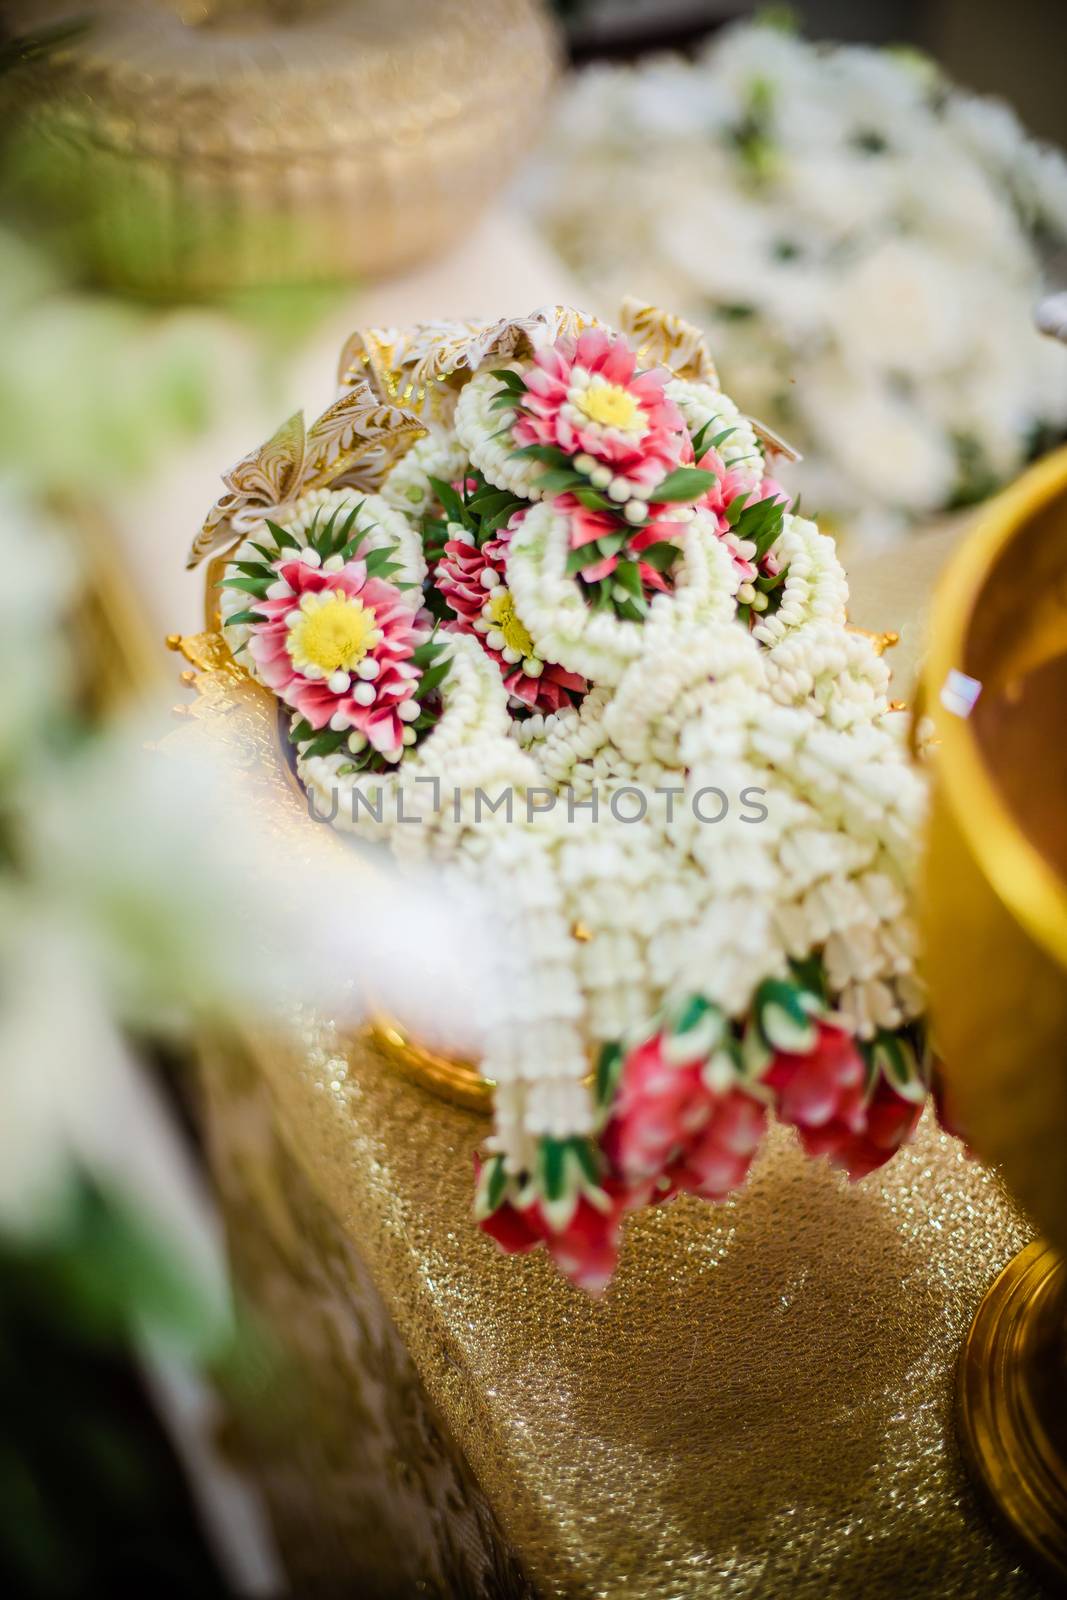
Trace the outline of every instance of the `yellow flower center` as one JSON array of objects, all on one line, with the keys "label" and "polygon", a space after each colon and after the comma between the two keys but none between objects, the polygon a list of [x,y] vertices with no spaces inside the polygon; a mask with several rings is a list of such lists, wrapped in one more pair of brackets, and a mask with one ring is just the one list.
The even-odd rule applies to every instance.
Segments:
[{"label": "yellow flower center", "polygon": [[335,591],[325,594],[305,597],[300,616],[290,627],[287,636],[287,649],[295,666],[302,669],[312,664],[327,675],[339,670],[351,671],[365,656],[376,631],[376,615],[357,598]]},{"label": "yellow flower center", "polygon": [[506,647],[525,657],[533,655],[533,642],[529,633],[515,612],[513,598],[509,590],[501,586],[491,591],[489,602],[489,617],[493,624],[503,635]]},{"label": "yellow flower center", "polygon": [[574,400],[575,407],[591,421],[602,426],[627,431],[633,430],[641,421],[641,408],[636,398],[627,390],[621,386],[609,384],[592,384]]}]

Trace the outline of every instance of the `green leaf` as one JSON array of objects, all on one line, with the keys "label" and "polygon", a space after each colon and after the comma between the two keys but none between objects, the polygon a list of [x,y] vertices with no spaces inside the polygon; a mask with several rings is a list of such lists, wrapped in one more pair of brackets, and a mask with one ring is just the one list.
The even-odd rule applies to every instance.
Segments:
[{"label": "green leaf", "polygon": [[367,552],[363,558],[368,576],[380,577],[389,572],[401,570],[403,564],[395,559],[397,554],[396,546],[391,544],[377,547]]},{"label": "green leaf", "polygon": [[766,1041],[756,1019],[752,1016],[746,1024],[741,1041],[741,1069],[745,1077],[752,1081],[759,1080],[771,1061],[773,1053]]},{"label": "green leaf", "polygon": [[287,529],[269,519],[265,519],[265,524],[279,549],[288,548],[298,552],[301,547],[299,542],[293,534]]},{"label": "green leaf", "polygon": [[746,489],[737,495],[726,510],[727,521],[731,527],[736,528],[752,492]]},{"label": "green leaf", "polygon": [[348,736],[348,731],[339,731],[329,730],[321,733],[312,741],[302,753],[305,758],[311,758],[333,754],[346,743]]},{"label": "green leaf", "polygon": [[481,491],[467,502],[467,509],[470,514],[479,517],[491,516],[505,506],[510,507],[517,503],[512,491],[489,488]]},{"label": "green leaf", "polygon": [[817,1000],[797,985],[784,980],[768,979],[761,983],[755,995],[754,1008],[763,1036],[772,1048],[792,1054],[804,1054],[813,1048],[818,1033],[812,1020],[812,1012],[819,1009]]},{"label": "green leaf", "polygon": [[707,1060],[723,1042],[726,1020],[722,1010],[697,993],[686,998],[668,1011],[663,1042],[663,1052],[667,1060],[680,1064],[696,1060]]},{"label": "green leaf", "polygon": [[249,541],[252,548],[258,552],[268,566],[273,570],[278,558],[278,551],[269,549],[253,541]]},{"label": "green leaf", "polygon": [[[352,536],[352,531],[357,519],[364,508],[365,501],[361,501],[353,506],[339,532],[337,543],[339,547],[347,545]],[[370,527],[359,531],[358,537],[361,541],[371,531]]]},{"label": "green leaf", "polygon": [[588,1138],[576,1137],[569,1141],[571,1157],[576,1161],[582,1177],[587,1185],[599,1187],[601,1176],[601,1164],[595,1147]]},{"label": "green leaf", "polygon": [[447,677],[451,669],[451,658],[447,658],[424,671],[416,688],[416,698],[421,700],[435,690]]},{"label": "green leaf", "polygon": [[628,542],[629,530],[622,529],[615,533],[608,533],[589,543],[584,548],[600,557],[606,557],[617,555]]},{"label": "green leaf", "polygon": [[612,582],[628,591],[635,599],[644,599],[644,590],[638,566],[631,560],[620,560],[611,576]]},{"label": "green leaf", "polygon": [[615,602],[615,608],[622,619],[637,622],[643,622],[647,616],[648,610],[647,602],[642,598],[640,603],[633,599]]},{"label": "green leaf", "polygon": [[549,469],[537,479],[536,487],[543,493],[553,495],[562,493],[586,486],[586,480],[571,468]]},{"label": "green leaf", "polygon": [[914,1103],[919,1103],[926,1099],[928,1087],[918,1058],[911,1042],[905,1035],[880,1030],[868,1048],[872,1062],[901,1097]]},{"label": "green leaf", "polygon": [[459,524],[466,525],[466,518],[464,512],[464,507],[458,495],[452,486],[430,475],[428,481],[443,509],[447,520]]},{"label": "green leaf", "polygon": [[673,544],[667,541],[657,541],[637,554],[637,560],[648,565],[658,572],[662,573],[667,571],[682,554],[681,550]]},{"label": "green leaf", "polygon": [[711,428],[721,419],[711,416],[692,438],[692,445],[694,456],[698,459],[710,449],[718,449],[732,433],[736,432],[736,427],[732,426],[725,428],[709,440],[707,436]]},{"label": "green leaf", "polygon": [[492,515],[482,519],[479,534],[480,542],[483,542],[495,533],[503,526],[509,523],[516,510],[521,508],[525,503],[519,500],[512,500],[508,505],[504,506]]},{"label": "green leaf", "polygon": [[534,443],[517,448],[511,452],[512,456],[519,459],[530,459],[550,465],[559,467],[567,465],[570,459],[566,453],[559,447]]},{"label": "green leaf", "polygon": [[310,723],[305,719],[300,719],[294,726],[291,732],[291,737],[296,743],[301,743],[314,737],[315,731]]},{"label": "green leaf", "polygon": [[225,627],[244,625],[252,626],[261,623],[265,620],[262,614],[252,609],[247,609],[236,612],[226,617],[225,622]]},{"label": "green leaf", "polygon": [[492,369],[490,375],[496,378],[507,387],[519,393],[525,393],[527,387],[524,379],[521,374],[509,369]]},{"label": "green leaf", "polygon": [[223,579],[220,587],[236,589],[259,598],[265,598],[267,590],[275,580],[273,578],[231,577]]},{"label": "green leaf", "polygon": [[565,574],[571,576],[578,573],[598,559],[596,544],[592,543],[571,550],[568,554],[565,565]]},{"label": "green leaf", "polygon": [[624,1053],[618,1042],[611,1042],[603,1045],[600,1051],[597,1063],[595,1079],[595,1096],[597,1105],[601,1108],[607,1108],[614,1100],[624,1061]]},{"label": "green leaf", "polygon": [[561,1199],[565,1192],[565,1158],[568,1141],[545,1137],[540,1140],[538,1152],[538,1162],[543,1193],[550,1202]]},{"label": "green leaf", "polygon": [[709,471],[693,467],[681,467],[669,474],[652,492],[655,502],[677,502],[698,500],[717,480],[716,475]]},{"label": "green leaf", "polygon": [[755,581],[755,587],[760,591],[769,595],[783,585],[788,572],[788,568],[782,568],[779,572],[773,575],[758,575]]},{"label": "green leaf", "polygon": [[596,510],[617,510],[616,504],[598,490],[586,487],[582,487],[575,490],[576,497],[585,508]]},{"label": "green leaf", "polygon": [[711,1004],[701,995],[695,994],[688,997],[680,1005],[670,1021],[671,1030],[678,1034],[684,1034],[698,1028],[712,1009]]},{"label": "green leaf", "polygon": [[799,987],[815,998],[824,1008],[828,1002],[828,987],[825,970],[821,957],[817,953],[804,958],[798,958],[790,960],[790,966]]},{"label": "green leaf", "polygon": [[482,1220],[497,1210],[505,1197],[508,1185],[503,1155],[495,1154],[487,1159],[481,1169],[475,1196],[474,1213],[477,1220]]},{"label": "green leaf", "polygon": [[445,641],[437,639],[437,632],[436,627],[430,637],[417,646],[413,652],[411,657],[413,664],[419,667],[429,666],[446,646]]}]

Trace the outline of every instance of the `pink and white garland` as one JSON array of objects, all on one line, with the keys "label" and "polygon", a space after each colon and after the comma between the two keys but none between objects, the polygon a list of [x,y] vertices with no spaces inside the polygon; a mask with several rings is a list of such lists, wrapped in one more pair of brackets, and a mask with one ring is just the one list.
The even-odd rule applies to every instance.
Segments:
[{"label": "pink and white garland", "polygon": [[[475,1211],[481,1226],[509,1251],[544,1244],[565,1273],[594,1290],[611,1276],[624,1215],[686,1190],[718,1201],[742,1183],[772,1115],[796,1128],[804,1148],[861,1178],[910,1137],[930,1087],[910,899],[922,789],[903,752],[887,702],[887,673],[867,640],[845,629],[847,586],[831,540],[787,505],[759,431],[720,389],[698,335],[676,319],[630,304],[619,334],[561,308],[484,328],[434,328],[432,336],[360,336],[410,353],[409,392],[424,399],[426,435],[402,451],[374,494],[352,486],[318,488],[252,523],[225,570],[222,624],[236,656],[289,707],[297,773],[336,826],[387,842],[399,859],[431,855],[498,889],[519,957],[484,1016],[485,1070],[496,1083],[496,1126],[480,1162]],[[707,816],[708,795],[750,796],[751,815]],[[670,793],[668,814],[628,815],[622,799]],[[515,805],[485,816],[480,801],[507,788]],[[637,349],[649,346],[676,360],[642,365]],[[450,789],[447,806],[430,803],[435,778]],[[406,828],[382,800],[402,799]]]}]

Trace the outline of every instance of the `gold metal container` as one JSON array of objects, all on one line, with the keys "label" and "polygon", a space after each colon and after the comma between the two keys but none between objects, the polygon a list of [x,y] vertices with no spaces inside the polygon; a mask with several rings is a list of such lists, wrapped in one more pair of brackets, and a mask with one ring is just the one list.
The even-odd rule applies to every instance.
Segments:
[{"label": "gold metal container", "polygon": [[192,294],[300,282],[348,281],[393,273],[441,251],[464,233],[533,138],[556,61],[556,39],[536,0],[165,0],[15,0],[9,11],[11,27],[33,31],[76,14],[86,28],[9,78],[7,111],[17,113],[19,164],[39,206],[51,200],[59,217],[77,225],[77,244],[99,277],[118,287],[154,294]]},{"label": "gold metal container", "polygon": [[961,1360],[959,1398],[962,1441],[974,1469],[1016,1531],[1056,1579],[1067,1579],[1067,1268],[1056,1251],[1067,1250],[1067,743],[1067,449],[1040,463],[988,507],[946,571],[936,597],[919,701],[932,722],[934,783],[923,906],[932,1020],[944,1068],[950,1111],[980,1153],[996,1162],[1055,1247],[1032,1246],[1005,1269],[980,1308]]}]

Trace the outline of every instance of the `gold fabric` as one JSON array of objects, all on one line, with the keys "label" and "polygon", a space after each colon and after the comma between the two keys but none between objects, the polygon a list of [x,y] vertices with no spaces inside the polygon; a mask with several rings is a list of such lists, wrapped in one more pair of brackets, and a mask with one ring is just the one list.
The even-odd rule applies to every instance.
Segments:
[{"label": "gold fabric", "polygon": [[[287,1192],[297,1171],[321,1196],[319,1231],[300,1239],[298,1281],[281,1314],[298,1334],[331,1297],[338,1343],[319,1355],[342,1379],[350,1411],[330,1412],[354,1464],[367,1444],[361,1408],[360,1259],[392,1318],[430,1401],[480,1485],[506,1537],[541,1593],[660,1596],[1031,1596],[1039,1591],[977,1507],[958,1458],[951,1419],[954,1360],[983,1290],[1030,1234],[992,1176],[931,1125],[881,1173],[851,1188],[775,1132],[744,1191],[721,1208],[685,1200],[631,1220],[618,1277],[599,1304],[566,1283],[543,1257],[505,1258],[469,1224],[471,1173],[467,1156],[484,1132],[483,1118],[436,1101],[398,1076],[369,1045],[337,1055],[313,1039],[302,1053],[259,1040],[253,1055],[274,1107],[276,1133],[244,1149],[259,1195]],[[215,1134],[243,1115],[241,1098],[214,1075]],[[282,1259],[258,1285],[269,1303],[296,1268]],[[276,1227],[269,1202],[259,1208],[259,1226]],[[508,1592],[487,1579],[482,1593]]]},{"label": "gold fabric", "polygon": [[[502,1536],[541,1595],[823,1599],[833,1597],[1025,1600],[1041,1591],[979,1506],[959,1460],[952,1417],[955,1359],[984,1290],[1032,1234],[995,1177],[925,1118],[915,1144],[855,1187],[800,1154],[787,1130],[774,1130],[743,1191],[718,1208],[687,1198],[630,1219],[618,1275],[599,1304],[565,1282],[542,1255],[507,1259],[471,1225],[471,1153],[485,1132],[484,1118],[429,1096],[366,1042],[344,1050],[311,1023],[301,1045],[252,1039],[244,1087],[234,1079],[232,1051],[208,1062],[209,1116],[224,1193],[234,1184],[233,1136],[255,1093],[263,1120],[242,1145],[240,1167],[251,1202],[233,1210],[245,1284],[298,1348],[308,1349],[307,1329],[325,1322],[335,1333],[312,1360],[332,1375],[328,1416],[334,1467],[315,1478],[303,1440],[302,1477],[317,1516],[335,1528],[357,1514],[350,1479],[366,1446],[366,1366],[368,1293],[408,1353],[396,1382],[436,1419],[441,1450],[457,1463],[452,1497],[466,1555],[450,1568],[435,1541],[449,1521],[429,1482],[423,1504],[431,1532],[416,1536],[427,1592],[521,1593],[518,1569],[501,1557]],[[915,587],[893,606],[877,603],[903,576],[897,557],[862,585],[856,620],[915,634],[909,623],[941,553],[919,543],[910,567]],[[304,1223],[285,1249],[248,1263],[256,1232],[284,1237],[295,1194]],[[348,1568],[366,1582],[367,1544]],[[373,1501],[386,1519],[390,1496]]]}]

